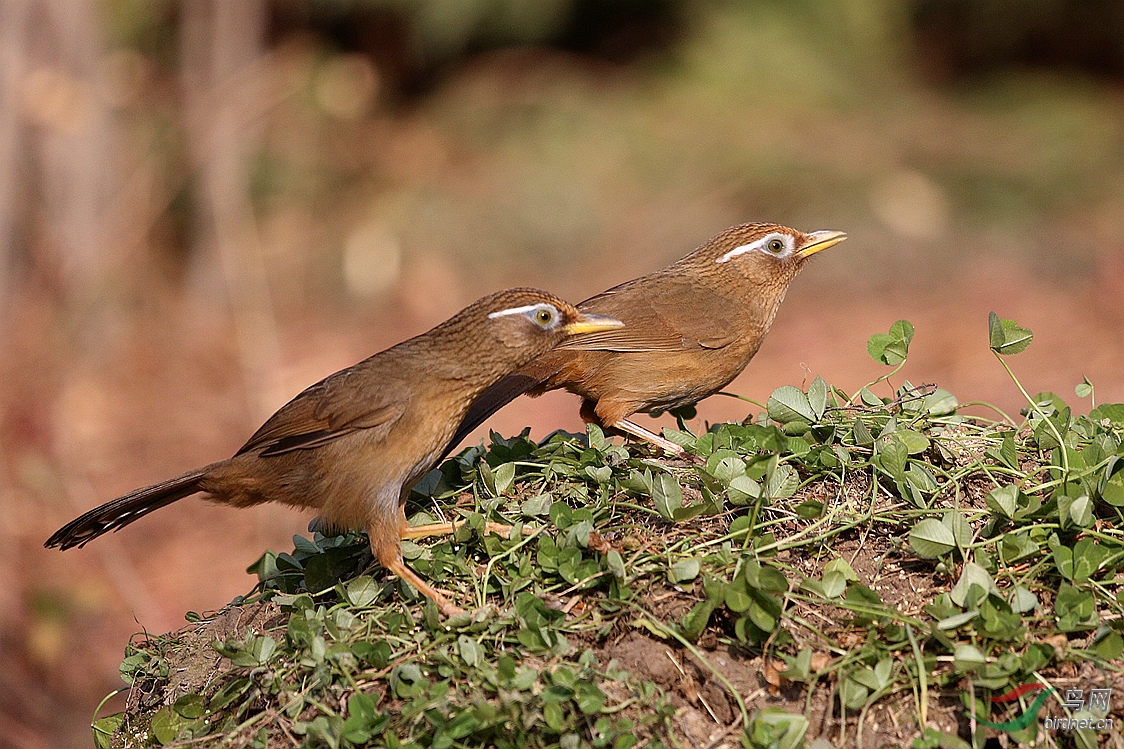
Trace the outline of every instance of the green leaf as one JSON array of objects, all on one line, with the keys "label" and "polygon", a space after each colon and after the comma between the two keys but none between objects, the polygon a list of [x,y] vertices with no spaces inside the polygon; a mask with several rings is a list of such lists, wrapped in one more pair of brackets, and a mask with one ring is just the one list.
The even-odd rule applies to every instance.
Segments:
[{"label": "green leaf", "polygon": [[812,648],[804,647],[795,657],[787,656],[783,656],[788,664],[788,668],[782,674],[786,678],[796,681],[807,681],[812,674],[812,667],[811,663],[813,654]]},{"label": "green leaf", "polygon": [[624,580],[626,576],[626,571],[622,556],[618,550],[614,549],[610,549],[606,556],[606,565],[610,571],[617,580]]},{"label": "green leaf", "polygon": [[875,466],[896,481],[905,481],[905,469],[909,453],[907,446],[896,433],[891,433],[878,439],[875,444],[875,453],[873,461]]},{"label": "green leaf", "polygon": [[1100,423],[1120,425],[1124,425],[1124,404],[1118,403],[1102,404],[1091,410],[1089,414],[1090,420]]},{"label": "green leaf", "polygon": [[1088,397],[1094,393],[1094,386],[1087,377],[1083,377],[1082,382],[1075,386],[1075,394],[1080,398]]},{"label": "green leaf", "polygon": [[598,425],[592,422],[587,422],[586,426],[587,438],[589,446],[593,449],[603,453],[611,444],[605,436],[603,429]]},{"label": "green leaf", "polygon": [[227,707],[242,699],[247,692],[253,687],[253,683],[249,677],[240,677],[228,683],[210,698],[208,703],[209,707],[212,711],[220,711]]},{"label": "green leaf", "polygon": [[867,386],[863,386],[859,392],[860,400],[864,405],[875,409],[880,408],[886,405],[887,401],[874,394]]},{"label": "green leaf", "polygon": [[464,635],[460,635],[457,641],[457,650],[463,662],[470,667],[476,667],[483,663],[485,656],[485,652],[478,642]]},{"label": "green leaf", "polygon": [[365,575],[356,578],[347,584],[346,593],[348,602],[353,606],[358,607],[365,607],[369,606],[377,599],[380,589],[371,577]]},{"label": "green leaf", "polygon": [[978,610],[972,610],[945,617],[939,620],[936,625],[938,630],[945,631],[951,631],[956,629],[979,617],[980,613]]},{"label": "green leaf", "polygon": [[206,712],[203,702],[203,698],[199,695],[194,693],[188,693],[180,697],[174,702],[173,707],[176,713],[182,717],[190,719],[199,718],[204,716]]},{"label": "green leaf", "polygon": [[930,416],[943,416],[953,414],[959,406],[957,398],[950,392],[940,388],[938,388],[926,396],[923,402],[923,406]]},{"label": "green leaf", "polygon": [[624,489],[640,496],[651,496],[653,489],[653,485],[654,481],[651,469],[647,469],[643,472],[633,469],[629,471],[629,476],[620,484]]},{"label": "green leaf", "polygon": [[1093,504],[1087,495],[1083,494],[1075,498],[1064,495],[1058,497],[1058,504],[1059,516],[1064,527],[1069,523],[1081,528],[1086,528],[1091,526],[1093,522]]},{"label": "green leaf", "polygon": [[493,472],[494,480],[494,488],[497,496],[505,495],[512,487],[514,480],[516,466],[514,462],[507,462],[495,468]]},{"label": "green leaf", "polygon": [[1124,507],[1124,470],[1120,470],[1113,474],[1105,481],[1101,490],[1101,497],[1107,503],[1115,507]]},{"label": "green leaf", "polygon": [[1080,584],[1092,578],[1106,560],[1113,554],[1110,550],[1093,539],[1085,538],[1080,540],[1073,546],[1072,559],[1073,566],[1072,575],[1073,582]]},{"label": "green leaf", "polygon": [[752,594],[753,601],[748,609],[748,615],[751,622],[759,629],[767,633],[771,633],[776,629],[781,613],[781,604],[775,597],[765,593],[758,591]]},{"label": "green leaf", "polygon": [[1019,470],[1019,459],[1014,438],[1014,431],[1005,431],[999,433],[1002,439],[999,449],[990,448],[986,450],[986,454],[1011,469]]},{"label": "green leaf", "polygon": [[1009,602],[1013,611],[1020,614],[1033,612],[1038,606],[1038,599],[1035,593],[1023,586],[1019,585],[1014,587],[1011,592],[1009,598]]},{"label": "green leaf", "polygon": [[684,448],[691,448],[697,443],[697,438],[690,433],[668,427],[665,427],[662,431],[663,436],[670,441]]},{"label": "green leaf", "polygon": [[1096,603],[1092,593],[1077,588],[1067,583],[1062,583],[1055,599],[1055,612],[1058,618],[1058,628],[1064,632],[1070,632],[1094,629],[1100,623],[1096,611]]},{"label": "green leaf", "polygon": [[818,375],[813,381],[808,390],[808,400],[817,421],[821,419],[827,408],[830,392],[830,388],[824,380]]},{"label": "green leaf", "polygon": [[[345,722],[353,730],[361,728],[366,729],[374,727],[379,717],[374,699],[368,694],[361,692],[357,692],[348,699],[348,718]],[[359,740],[366,741],[369,735]]]},{"label": "green leaf", "polygon": [[755,589],[781,594],[787,591],[789,586],[787,577],[779,570],[769,564],[763,565],[754,560],[748,560],[743,567],[745,581]]},{"label": "green leaf", "polygon": [[523,515],[532,517],[548,515],[554,500],[553,496],[549,493],[544,493],[526,499],[521,505],[520,510]]},{"label": "green leaf", "polygon": [[858,681],[850,677],[842,680],[838,686],[838,697],[841,703],[851,710],[857,710],[863,707],[866,702],[869,695],[869,689]]},{"label": "green leaf", "polygon": [[681,632],[684,637],[691,641],[697,640],[705,629],[713,612],[717,608],[718,602],[709,597],[694,606],[683,618],[681,622]]},{"label": "green leaf", "polygon": [[975,671],[986,663],[986,656],[974,645],[963,643],[956,646],[954,653],[954,662],[956,667],[959,672]]},{"label": "green leaf", "polygon": [[726,587],[724,601],[727,608],[736,613],[741,613],[746,611],[754,602],[745,584],[744,579],[739,579]]},{"label": "green leaf", "polygon": [[972,745],[954,733],[944,732],[932,727],[926,727],[921,735],[915,738],[911,745],[911,749],[972,749]]},{"label": "green leaf", "polygon": [[778,749],[798,749],[805,744],[804,738],[809,727],[809,720],[803,715],[786,712],[782,709],[769,707],[755,712],[746,730],[746,735],[743,740],[748,741],[747,746],[758,747],[768,747]]},{"label": "green leaf", "polygon": [[993,310],[989,315],[989,330],[990,348],[998,354],[1008,355],[1020,353],[1030,345],[1034,334],[1028,329],[1022,328],[1012,320],[1000,319]]},{"label": "green leaf", "polygon": [[930,440],[924,435],[918,431],[906,429],[900,429],[892,433],[904,444],[909,455],[916,455],[922,453],[928,449],[930,445]]},{"label": "green leaf", "polygon": [[560,530],[567,530],[573,523],[573,510],[566,502],[559,500],[552,503],[549,510],[549,516],[552,524]]},{"label": "green leaf", "polygon": [[175,714],[170,706],[165,706],[157,711],[150,720],[149,727],[152,735],[160,744],[167,745],[178,739],[180,733],[186,726],[188,721]]},{"label": "green leaf", "polygon": [[[766,496],[772,500],[788,498],[794,495],[799,483],[799,477],[795,469],[786,463],[777,463],[766,477]],[[730,501],[734,501],[732,496]]]},{"label": "green leaf", "polygon": [[699,560],[691,558],[679,561],[672,565],[668,571],[668,580],[674,584],[679,584],[693,580],[697,577],[700,571],[701,567]]},{"label": "green leaf", "polygon": [[971,525],[968,523],[963,514],[955,510],[947,510],[941,518],[942,523],[952,532],[954,540],[958,548],[963,549],[967,548],[971,541],[973,531]]},{"label": "green leaf", "polygon": [[907,320],[898,320],[890,326],[889,334],[874,334],[868,339],[867,348],[871,357],[877,362],[891,366],[896,366],[906,360],[909,346],[914,336],[914,326]]},{"label": "green leaf", "polygon": [[658,513],[667,521],[675,522],[675,512],[682,507],[683,496],[681,487],[675,477],[667,473],[661,473],[653,480],[653,502]]},{"label": "green leaf", "polygon": [[423,693],[427,690],[429,683],[418,664],[407,662],[394,667],[389,676],[389,683],[395,694],[402,699],[410,699]]},{"label": "green leaf", "polygon": [[847,578],[843,573],[837,570],[825,571],[822,577],[823,594],[825,598],[837,598],[845,592],[847,583]]},{"label": "green leaf", "polygon": [[751,517],[747,515],[740,515],[732,520],[728,527],[728,532],[732,538],[738,538],[744,536],[753,529],[753,521]]},{"label": "green leaf", "polygon": [[809,423],[815,422],[817,417],[807,395],[794,386],[784,385],[773,391],[767,402],[767,408],[770,418],[781,424],[787,424],[791,422],[802,421]]},{"label": "green leaf", "polygon": [[723,449],[712,454],[708,460],[709,474],[725,488],[734,478],[745,475],[746,467],[746,462],[730,451]]},{"label": "green leaf", "polygon": [[733,478],[729,483],[727,487],[727,495],[732,503],[736,505],[745,505],[761,496],[761,488],[758,483],[746,475],[742,474]]},{"label": "green leaf", "polygon": [[909,544],[920,557],[932,559],[937,558],[947,553],[957,546],[951,529],[936,518],[926,518],[914,525],[909,534]]},{"label": "green leaf", "polygon": [[[949,594],[951,599],[959,606],[967,606],[972,607],[973,595],[982,595],[999,592],[990,574],[981,566],[973,562],[967,562],[964,566],[960,577]],[[972,591],[973,585],[979,589],[979,594]]]},{"label": "green leaf", "polygon": [[125,722],[125,713],[121,712],[106,716],[95,721],[92,726],[94,741],[96,749],[111,749],[112,745],[112,738]]},{"label": "green leaf", "polygon": [[853,423],[852,430],[853,437],[856,445],[862,447],[868,447],[876,442],[874,436],[864,422],[860,419],[856,419]]},{"label": "green leaf", "polygon": [[911,462],[905,473],[905,477],[909,485],[916,490],[925,494],[933,494],[937,492],[940,487],[932,473],[923,463],[915,462]]},{"label": "green leaf", "polygon": [[548,728],[555,732],[561,732],[564,727],[564,713],[561,705],[556,702],[549,702],[543,705],[543,718]]},{"label": "green leaf", "polygon": [[1096,656],[1106,662],[1118,662],[1122,653],[1124,653],[1124,639],[1118,632],[1105,628],[1103,632],[1096,638],[1091,650]]},{"label": "green leaf", "polygon": [[1017,500],[1019,493],[1018,487],[1013,484],[995,488],[985,496],[985,502],[990,509],[1008,519],[1015,519],[1018,506]]},{"label": "green leaf", "polygon": [[576,685],[574,700],[581,712],[587,715],[591,715],[600,712],[605,703],[605,695],[597,686],[589,682],[580,682]]},{"label": "green leaf", "polygon": [[854,622],[860,626],[871,623],[879,615],[872,610],[884,610],[885,606],[876,592],[861,583],[855,582],[848,586],[845,599],[855,613]]},{"label": "green leaf", "polygon": [[843,575],[844,579],[850,582],[858,581],[859,577],[850,564],[845,559],[837,557],[826,564],[824,568],[825,574],[831,572],[837,572]]},{"label": "green leaf", "polygon": [[585,466],[585,474],[600,486],[606,485],[610,480],[612,476],[612,468],[609,466]]}]

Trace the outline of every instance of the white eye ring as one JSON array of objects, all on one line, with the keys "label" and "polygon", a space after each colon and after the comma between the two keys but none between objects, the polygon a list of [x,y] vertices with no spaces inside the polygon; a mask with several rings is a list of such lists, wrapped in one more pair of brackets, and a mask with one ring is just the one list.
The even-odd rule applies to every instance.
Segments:
[{"label": "white eye ring", "polygon": [[795,246],[795,240],[791,235],[780,233],[773,233],[750,243],[736,247],[723,255],[716,260],[717,263],[724,263],[738,256],[754,251],[760,251],[772,257],[785,257],[792,253]]}]

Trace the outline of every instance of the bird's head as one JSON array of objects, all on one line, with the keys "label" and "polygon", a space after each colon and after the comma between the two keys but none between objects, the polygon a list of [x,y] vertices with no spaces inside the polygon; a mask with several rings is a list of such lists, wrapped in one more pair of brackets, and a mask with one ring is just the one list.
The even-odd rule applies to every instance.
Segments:
[{"label": "bird's head", "polygon": [[594,333],[623,327],[624,323],[609,317],[581,312],[567,302],[551,294],[536,289],[516,288],[499,292],[480,300],[472,306],[490,344],[498,347],[517,362],[517,367],[552,349],[568,337],[583,333]]},{"label": "bird's head", "polygon": [[763,223],[752,223],[732,227],[715,236],[688,257],[700,272],[712,278],[745,278],[762,290],[771,288],[782,294],[796,274],[811,256],[846,239],[846,234],[839,231],[817,231],[806,233],[780,225]]}]

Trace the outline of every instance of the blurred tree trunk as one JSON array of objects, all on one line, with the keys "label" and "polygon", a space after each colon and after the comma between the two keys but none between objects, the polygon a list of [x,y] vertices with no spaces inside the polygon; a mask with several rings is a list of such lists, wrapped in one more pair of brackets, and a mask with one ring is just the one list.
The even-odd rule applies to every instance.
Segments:
[{"label": "blurred tree trunk", "polygon": [[245,386],[255,416],[264,418],[280,403],[276,327],[268,283],[268,276],[251,200],[251,168],[261,141],[261,119],[268,105],[268,76],[262,49],[267,12],[263,0],[184,0],[182,7],[182,77],[187,140],[196,178],[194,184],[199,210],[198,245],[193,250],[192,289],[203,304],[215,299],[215,290],[223,289],[236,330]]},{"label": "blurred tree trunk", "polygon": [[0,161],[3,165],[0,185],[0,300],[11,292],[19,253],[79,315],[99,311],[98,299],[112,286],[122,266],[125,251],[112,235],[113,204],[119,189],[118,133],[104,94],[104,49],[94,3],[89,0],[5,0],[0,5]]},{"label": "blurred tree trunk", "polygon": [[19,85],[24,77],[30,4],[27,0],[6,0],[0,7],[0,166],[0,269],[0,340],[3,340],[9,289],[15,250],[15,224],[17,176],[20,172],[18,147],[21,133],[21,108],[19,100]]}]

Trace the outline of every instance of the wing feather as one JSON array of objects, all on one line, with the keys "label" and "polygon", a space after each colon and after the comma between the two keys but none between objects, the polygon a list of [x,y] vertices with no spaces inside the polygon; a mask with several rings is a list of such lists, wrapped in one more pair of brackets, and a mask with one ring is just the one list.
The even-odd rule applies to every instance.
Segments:
[{"label": "wing feather", "polygon": [[334,374],[304,390],[267,420],[236,454],[259,450],[263,456],[272,456],[295,450],[314,448],[360,430],[373,429],[388,432],[402,415],[409,404],[409,390],[384,379],[372,389],[369,370],[358,365]]}]

